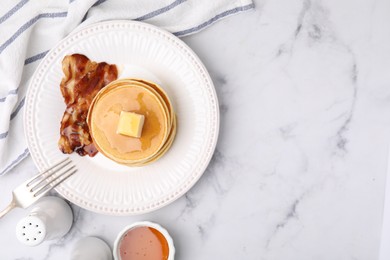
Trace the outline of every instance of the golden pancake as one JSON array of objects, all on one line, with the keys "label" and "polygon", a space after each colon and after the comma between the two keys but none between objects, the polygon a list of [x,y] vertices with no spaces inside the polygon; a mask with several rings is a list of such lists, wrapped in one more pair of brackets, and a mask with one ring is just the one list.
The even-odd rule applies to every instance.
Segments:
[{"label": "golden pancake", "polygon": [[132,85],[136,85],[149,90],[154,94],[156,95],[156,96],[163,105],[165,111],[166,111],[168,119],[169,124],[172,125],[173,117],[170,115],[174,114],[172,106],[166,94],[163,90],[157,89],[153,87],[135,79],[121,79],[116,81],[115,80],[115,85],[118,86],[126,86],[130,84]]},{"label": "golden pancake", "polygon": [[[97,149],[107,157],[119,163],[131,166],[141,166],[152,163],[160,158],[168,151],[172,144],[176,133],[176,117],[171,103],[167,95],[162,88],[151,82],[139,79],[121,79],[112,82],[100,91],[92,102],[90,106],[87,120],[94,143]],[[140,139],[139,138],[122,135],[117,133],[117,128],[121,111],[132,112],[146,116]]]},{"label": "golden pancake", "polygon": [[161,87],[156,84],[145,80],[139,79],[133,79],[133,80],[143,84],[144,85],[148,86],[152,88],[164,99],[164,103],[168,106],[170,112],[173,113],[174,113],[174,111],[171,103],[169,99],[169,98],[165,92]]},{"label": "golden pancake", "polygon": [[[93,103],[88,119],[93,139],[98,150],[108,157],[120,163],[135,162],[144,160],[151,157],[159,151],[166,141],[168,134],[168,121],[166,112],[158,98],[151,92],[147,89],[132,85],[115,87],[115,85],[109,85],[102,93],[97,96]],[[141,138],[136,138],[117,134],[117,128],[121,111],[130,111],[146,116]]]},{"label": "golden pancake", "polygon": [[148,159],[141,162],[133,163],[127,163],[127,165],[132,166],[142,166],[147,165],[158,160],[159,159],[168,151],[172,144],[175,136],[176,134],[176,127],[177,129],[176,121],[176,117],[174,117],[174,119],[173,126],[172,126],[170,134],[166,142],[163,147],[159,150],[160,151],[153,156],[154,157],[148,158]]}]

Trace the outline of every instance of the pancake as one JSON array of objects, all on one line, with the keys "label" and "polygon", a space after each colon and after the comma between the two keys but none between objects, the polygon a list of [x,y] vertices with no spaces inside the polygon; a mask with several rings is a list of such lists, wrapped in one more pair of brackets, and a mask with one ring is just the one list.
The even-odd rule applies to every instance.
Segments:
[{"label": "pancake", "polygon": [[172,115],[174,114],[172,106],[169,99],[166,94],[162,89],[158,89],[157,87],[154,87],[153,83],[150,83],[150,85],[145,83],[147,81],[143,81],[135,79],[123,79],[115,81],[115,85],[119,87],[120,86],[128,86],[129,84],[139,86],[146,89],[150,90],[152,93],[156,95],[156,96],[163,105],[165,111],[166,111],[168,119],[169,124],[172,125],[173,119]]},{"label": "pancake", "polygon": [[[176,133],[176,117],[171,103],[167,95],[162,88],[151,82],[138,79],[121,79],[112,82],[100,91],[92,102],[90,108],[87,120],[90,130],[92,138],[97,149],[105,156],[119,163],[131,166],[141,166],[149,164],[159,159],[168,151],[172,144]],[[125,136],[117,133],[117,127],[121,111],[134,112],[145,116],[145,121],[140,138]]]},{"label": "pancake", "polygon": [[147,165],[156,161],[162,157],[169,149],[173,143],[176,134],[177,128],[176,121],[176,117],[174,117],[174,119],[170,134],[167,140],[164,145],[153,157],[149,158],[146,160],[135,163],[127,163],[127,165],[132,166],[142,166]]},{"label": "pancake", "polygon": [[[91,130],[93,138],[98,150],[110,158],[122,163],[142,161],[152,156],[159,151],[166,141],[168,134],[168,122],[167,115],[162,104],[154,94],[147,89],[131,85],[129,86],[121,86],[106,90],[103,94],[98,96],[94,103],[91,111],[90,122]],[[136,138],[117,134],[117,127],[119,120],[120,111],[129,111],[144,115],[146,116],[141,138]]]},{"label": "pancake", "polygon": [[175,113],[171,102],[169,98],[163,89],[157,85],[153,83],[142,80],[135,79],[134,81],[135,81],[141,86],[147,87],[150,89],[152,89],[157,92],[159,96],[163,99],[163,101],[167,106],[170,115],[171,115],[170,119],[170,123],[172,126],[174,119]]}]

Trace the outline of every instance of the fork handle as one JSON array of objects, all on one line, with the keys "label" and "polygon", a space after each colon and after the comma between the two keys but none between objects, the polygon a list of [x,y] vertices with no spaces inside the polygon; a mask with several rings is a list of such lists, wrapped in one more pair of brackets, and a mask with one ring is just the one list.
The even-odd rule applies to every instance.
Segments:
[{"label": "fork handle", "polygon": [[1,218],[7,214],[9,212],[16,207],[16,204],[13,200],[4,210],[0,211],[0,218]]}]

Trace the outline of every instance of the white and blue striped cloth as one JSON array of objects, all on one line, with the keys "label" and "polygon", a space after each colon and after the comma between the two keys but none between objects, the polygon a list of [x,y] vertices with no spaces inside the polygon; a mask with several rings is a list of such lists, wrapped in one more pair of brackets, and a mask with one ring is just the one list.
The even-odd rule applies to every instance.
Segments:
[{"label": "white and blue striped cloth", "polygon": [[236,13],[254,8],[252,0],[144,0],[140,1],[134,0],[34,0],[2,0],[0,7],[0,175],[4,174],[15,166],[29,154],[24,134],[23,123],[23,109],[27,87],[30,79],[39,62],[55,44],[77,27],[81,27],[96,22],[117,19],[125,19],[142,21],[162,27],[178,36],[183,36],[198,32],[220,19]]}]

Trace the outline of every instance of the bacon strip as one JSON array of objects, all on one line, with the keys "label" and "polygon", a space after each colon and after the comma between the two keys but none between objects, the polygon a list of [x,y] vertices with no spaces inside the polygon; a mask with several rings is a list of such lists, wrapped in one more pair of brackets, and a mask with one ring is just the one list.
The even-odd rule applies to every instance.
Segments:
[{"label": "bacon strip", "polygon": [[92,101],[95,96],[101,89],[112,81],[117,79],[118,74],[117,67],[104,62],[98,63],[89,60],[86,56],[79,54],[74,54],[65,56],[62,63],[62,67],[64,74],[60,87],[66,105],[66,109],[61,120],[60,134],[60,138],[58,142],[59,149],[64,153],[69,154],[75,151],[81,156],[87,155],[92,156],[96,155],[97,151],[93,143],[86,120],[89,108]]}]

